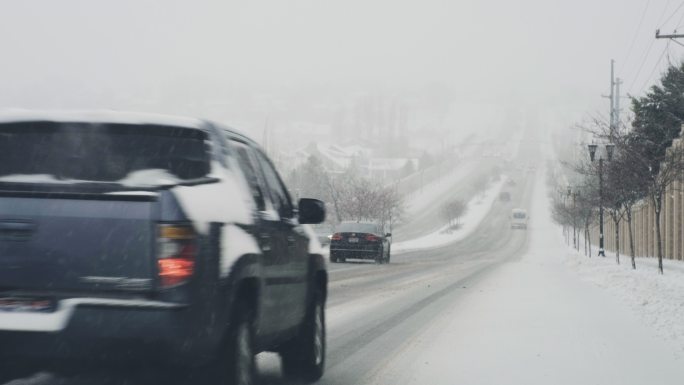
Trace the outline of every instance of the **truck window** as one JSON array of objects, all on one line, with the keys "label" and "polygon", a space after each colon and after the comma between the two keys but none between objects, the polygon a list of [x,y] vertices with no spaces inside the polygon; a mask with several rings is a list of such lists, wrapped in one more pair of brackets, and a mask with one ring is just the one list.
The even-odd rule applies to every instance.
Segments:
[{"label": "truck window", "polygon": [[274,207],[281,217],[286,218],[292,218],[294,214],[293,207],[288,193],[284,185],[277,172],[269,160],[261,152],[257,151],[256,153],[262,170],[264,174],[268,187],[271,193],[271,197]]},{"label": "truck window", "polygon": [[191,128],[151,125],[103,124],[47,122],[20,122],[0,125],[0,181],[32,183],[70,183],[93,182],[116,183],[128,186],[153,186],[206,177],[210,170],[210,153],[207,135],[204,131]]},{"label": "truck window", "polygon": [[265,211],[265,202],[263,192],[259,183],[252,149],[247,145],[241,142],[235,140],[231,140],[231,145],[234,149],[237,161],[246,179],[258,211]]}]

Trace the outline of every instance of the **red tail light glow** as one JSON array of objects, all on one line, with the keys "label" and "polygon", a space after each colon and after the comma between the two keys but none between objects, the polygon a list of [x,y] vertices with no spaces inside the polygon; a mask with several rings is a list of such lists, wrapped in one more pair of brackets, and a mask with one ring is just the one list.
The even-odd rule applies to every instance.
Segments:
[{"label": "red tail light glow", "polygon": [[377,236],[373,234],[367,234],[365,238],[367,241],[376,242],[380,240],[381,239]]},{"label": "red tail light glow", "polygon": [[336,241],[342,240],[342,237],[340,233],[334,233],[331,238],[331,240]]},{"label": "red tail light glow", "polygon": [[162,288],[168,288],[180,285],[186,282],[192,277],[194,270],[197,252],[197,237],[191,226],[185,225],[179,225],[161,224],[159,227],[158,250],[158,272],[160,283]]}]

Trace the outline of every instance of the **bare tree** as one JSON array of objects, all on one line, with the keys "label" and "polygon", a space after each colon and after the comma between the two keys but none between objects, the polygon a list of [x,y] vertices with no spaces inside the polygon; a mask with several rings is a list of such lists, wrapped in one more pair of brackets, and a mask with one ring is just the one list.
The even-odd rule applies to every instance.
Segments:
[{"label": "bare tree", "polygon": [[455,224],[459,224],[461,217],[465,214],[467,210],[467,206],[462,200],[458,199],[454,199],[445,203],[442,207],[442,216],[446,219],[448,224],[450,228]]},{"label": "bare tree", "polygon": [[328,184],[335,209],[339,221],[347,220],[360,221],[364,220],[376,222],[383,225],[389,224],[390,229],[401,219],[404,211],[404,201],[396,185],[386,186],[363,177],[351,169],[335,178],[329,178]]},{"label": "bare tree", "polygon": [[[619,225],[623,219],[627,219],[630,253],[632,268],[636,269],[633,227],[632,222],[632,210],[635,204],[648,196],[648,187],[649,171],[634,156],[634,149],[629,141],[633,141],[632,135],[628,130],[629,125],[623,124],[612,127],[602,118],[593,118],[589,131],[596,137],[615,145],[615,152],[612,160],[604,164],[604,202],[609,215],[615,226],[616,252],[616,260],[619,265],[620,247]],[[598,171],[584,165],[582,174],[596,176]]]},{"label": "bare tree", "polygon": [[659,272],[663,275],[663,259],[662,240],[660,220],[663,204],[663,198],[668,188],[676,182],[681,180],[684,169],[684,149],[680,146],[675,146],[668,148],[660,159],[659,167],[656,170],[651,163],[649,155],[645,153],[644,149],[638,145],[631,145],[629,155],[633,161],[633,166],[642,168],[642,172],[646,170],[647,180],[646,190],[652,205],[655,216],[656,240],[656,246]]},{"label": "bare tree", "polygon": [[624,144],[624,138],[613,137],[613,141],[616,145],[616,151],[614,159],[609,163],[605,173],[606,177],[608,211],[615,224],[616,250],[616,257],[619,264],[619,254],[620,250],[619,235],[619,224],[622,219],[626,219],[628,230],[630,252],[632,268],[636,269],[634,241],[632,218],[632,210],[635,204],[647,196],[647,184],[644,183],[648,175],[644,173],[644,169],[634,162],[634,158]]}]

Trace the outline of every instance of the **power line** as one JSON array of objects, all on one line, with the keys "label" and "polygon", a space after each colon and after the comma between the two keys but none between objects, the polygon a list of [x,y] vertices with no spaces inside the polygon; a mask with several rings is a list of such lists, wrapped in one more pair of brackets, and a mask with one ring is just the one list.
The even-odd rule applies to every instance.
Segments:
[{"label": "power line", "polygon": [[684,21],[684,13],[683,13],[681,18],[679,20],[677,24],[678,25],[675,30],[675,32],[680,29],[683,25],[682,26],[682,21]]},{"label": "power line", "polygon": [[659,67],[660,63],[665,55],[666,52],[668,52],[669,46],[669,40],[665,48],[662,52],[659,58],[650,74],[642,86],[639,93],[643,93],[644,90],[648,84],[651,80],[655,72]]},{"label": "power line", "polygon": [[[643,57],[639,66],[636,74],[633,78],[628,89],[630,94],[633,88],[636,83],[651,50],[655,41],[652,39]],[[657,25],[661,25],[661,22],[665,16],[669,7],[670,0],[668,0],[665,5],[661,14],[658,20],[659,20]],[[683,1],[677,9],[683,5],[684,5],[684,1]]]},{"label": "power line", "polygon": [[630,94],[641,72],[651,50],[656,39],[652,39],[644,56],[635,76],[632,79],[629,89]]},{"label": "power line", "polygon": [[672,18],[684,5],[684,1],[682,1],[678,7],[673,11],[667,19],[666,21],[661,24],[659,23],[661,27],[668,23]]},{"label": "power line", "polygon": [[640,31],[640,29],[642,25],[649,7],[651,0],[648,0],[645,7],[643,12],[642,12],[640,20],[636,29],[630,45],[627,54],[622,62],[620,69],[620,74],[624,68],[625,64],[629,58],[630,56],[638,35]]},{"label": "power line", "polygon": [[662,13],[658,21],[657,25],[661,25],[661,21],[662,21],[669,6],[671,0],[668,0],[666,3]]},{"label": "power line", "polygon": [[[660,35],[660,29],[657,29],[655,39],[668,39],[667,43],[651,72],[642,86],[639,93],[642,93],[653,77],[661,62],[667,52],[668,64],[672,66],[669,49],[671,41],[683,47],[684,45],[675,39],[680,38],[684,38],[684,34],[677,34],[677,30],[675,29],[673,34],[668,34]],[[661,27],[668,23],[684,5],[684,1],[682,1],[678,7],[670,15],[665,22],[661,24]],[[684,21],[684,13],[678,21],[677,25],[681,25],[682,21]],[[652,40],[646,56],[647,57],[653,44],[654,40]],[[640,73],[644,62],[642,61],[639,72]],[[635,79],[630,87],[630,93],[634,83]]]}]

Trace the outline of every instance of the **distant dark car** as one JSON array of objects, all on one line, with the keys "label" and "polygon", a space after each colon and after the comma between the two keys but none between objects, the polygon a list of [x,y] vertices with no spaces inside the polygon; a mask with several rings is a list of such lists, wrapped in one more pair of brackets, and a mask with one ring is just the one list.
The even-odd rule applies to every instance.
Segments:
[{"label": "distant dark car", "polygon": [[337,228],[335,233],[331,236],[330,251],[330,258],[331,262],[344,262],[348,259],[366,259],[373,260],[377,263],[389,263],[391,254],[391,233],[385,232],[382,226],[374,223],[362,222],[342,222]]},{"label": "distant dark car", "polygon": [[207,121],[123,113],[93,113],[75,116],[60,114],[0,117],[0,377],[26,374],[34,370],[77,371],[87,364],[161,367],[188,374],[194,384],[209,372],[214,385],[253,384],[256,353],[270,351],[281,354],[284,374],[311,383],[322,376],[325,359],[325,302],[327,291],[326,264],[309,225],[323,222],[325,214],[324,203],[313,199],[301,199],[296,207],[271,161],[256,143],[235,131]]},{"label": "distant dark car", "polygon": [[501,192],[499,195],[500,202],[501,201],[507,202],[511,200],[511,194],[508,192]]}]

